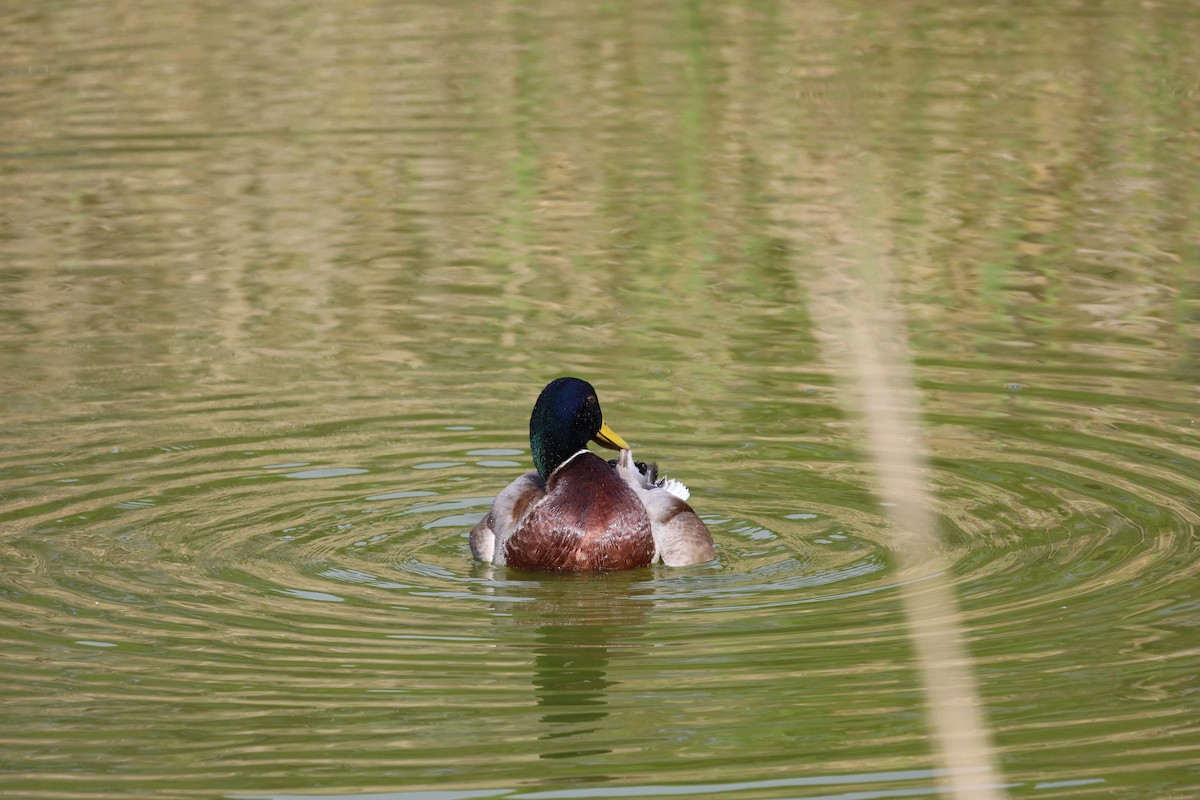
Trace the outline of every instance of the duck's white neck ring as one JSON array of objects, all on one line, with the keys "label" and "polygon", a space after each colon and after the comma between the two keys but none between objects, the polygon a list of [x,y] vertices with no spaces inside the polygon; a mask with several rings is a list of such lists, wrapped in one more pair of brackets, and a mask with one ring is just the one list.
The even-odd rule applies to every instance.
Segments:
[{"label": "duck's white neck ring", "polygon": [[584,454],[590,454],[590,451],[586,447],[573,454],[556,467],[552,472],[551,477],[560,470],[567,466],[571,461]]}]

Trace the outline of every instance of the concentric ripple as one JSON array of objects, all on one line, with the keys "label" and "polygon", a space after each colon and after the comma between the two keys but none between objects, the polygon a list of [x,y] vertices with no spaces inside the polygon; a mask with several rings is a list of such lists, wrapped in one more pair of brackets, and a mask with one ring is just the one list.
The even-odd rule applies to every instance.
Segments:
[{"label": "concentric ripple", "polygon": [[[935,750],[913,631],[947,621],[960,633],[998,760],[996,773],[966,775],[1016,798],[1199,798],[1200,314],[1196,73],[1200,18],[1186,3],[332,3],[59,2],[8,4],[0,34],[0,622],[0,796],[52,800],[312,797],[369,800],[943,797],[949,771]],[[717,538],[717,560],[690,568],[562,577],[496,569],[471,561],[466,536],[494,495],[529,463],[526,421],[537,389],[561,373],[591,379],[615,430],[686,485]],[[937,562],[914,563],[893,537],[828,329],[845,275],[888,270],[919,390],[930,515],[938,524]],[[958,603],[914,624],[903,612],[949,585]]]},{"label": "concentric ripple", "polygon": [[[203,795],[282,796],[271,789],[335,793],[355,787],[500,787],[522,798],[531,760],[554,762],[556,781],[582,779],[572,797],[616,796],[588,782],[603,771],[616,794],[715,796],[734,791],[765,797],[801,796],[824,781],[905,793],[931,776],[912,767],[929,763],[919,686],[896,590],[934,573],[896,568],[883,511],[871,497],[858,455],[824,389],[804,395],[827,424],[817,435],[745,434],[755,416],[786,420],[795,406],[758,396],[707,434],[704,449],[669,441],[670,421],[614,398],[608,406],[649,450],[661,440],[664,467],[688,481],[718,544],[718,561],[688,569],[657,568],[610,575],[558,576],[515,572],[472,563],[464,534],[527,459],[513,424],[473,425],[463,418],[381,417],[378,397],[347,398],[319,411],[321,425],[281,433],[270,426],[276,409],[224,396],[208,404],[207,426],[245,428],[236,439],[186,437],[150,442],[161,422],[137,424],[120,437],[102,429],[68,449],[9,456],[3,587],[8,781],[29,796]],[[975,669],[1014,794],[1121,784],[1151,757],[1156,775],[1182,775],[1194,761],[1186,689],[1194,664],[1195,495],[1200,437],[1178,425],[1187,404],[1011,387],[983,369],[960,384],[936,383],[928,416],[936,500],[950,580],[960,599]],[[109,777],[79,787],[69,777],[80,770]]]}]

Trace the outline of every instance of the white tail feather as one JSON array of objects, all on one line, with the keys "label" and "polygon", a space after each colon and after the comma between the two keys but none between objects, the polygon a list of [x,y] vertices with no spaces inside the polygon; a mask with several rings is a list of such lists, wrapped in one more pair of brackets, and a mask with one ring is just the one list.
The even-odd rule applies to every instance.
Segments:
[{"label": "white tail feather", "polygon": [[668,478],[661,481],[660,486],[665,490],[671,494],[686,502],[690,496],[690,491],[683,483],[675,479]]}]

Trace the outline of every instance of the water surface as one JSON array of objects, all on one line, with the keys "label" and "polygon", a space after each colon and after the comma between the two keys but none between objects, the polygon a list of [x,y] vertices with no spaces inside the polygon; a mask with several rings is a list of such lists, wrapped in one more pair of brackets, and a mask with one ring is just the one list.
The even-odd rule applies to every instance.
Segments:
[{"label": "water surface", "polygon": [[[942,780],[899,588],[920,590],[942,572],[953,588],[1000,774],[986,777],[1014,798],[1188,798],[1200,795],[1198,525],[1200,486],[1200,141],[1200,22],[1189,3],[858,4],[854,3],[361,4],[66,2],[5,11],[0,41],[0,485],[0,779],[7,797],[385,798],[870,798],[938,796]],[[465,532],[529,461],[526,423],[537,390],[560,373],[591,379],[613,428],[689,487],[717,542],[718,560],[695,568],[567,577],[512,572],[471,562]],[[901,568],[842,376],[847,365],[823,327],[825,299],[863,270],[894,276],[923,406],[941,562]]]}]

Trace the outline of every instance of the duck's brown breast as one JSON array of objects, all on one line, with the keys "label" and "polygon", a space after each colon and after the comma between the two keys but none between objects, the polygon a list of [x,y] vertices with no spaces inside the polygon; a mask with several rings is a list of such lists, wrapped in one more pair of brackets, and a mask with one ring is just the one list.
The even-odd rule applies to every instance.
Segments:
[{"label": "duck's brown breast", "polygon": [[566,571],[625,569],[649,565],[654,556],[654,544],[649,519],[641,502],[607,462],[592,453],[577,455],[554,472],[547,484],[547,498],[531,511],[525,522],[507,541],[505,562],[512,567]]}]

